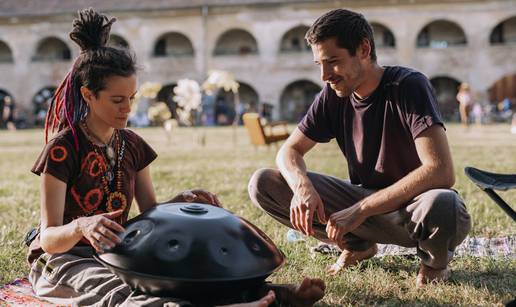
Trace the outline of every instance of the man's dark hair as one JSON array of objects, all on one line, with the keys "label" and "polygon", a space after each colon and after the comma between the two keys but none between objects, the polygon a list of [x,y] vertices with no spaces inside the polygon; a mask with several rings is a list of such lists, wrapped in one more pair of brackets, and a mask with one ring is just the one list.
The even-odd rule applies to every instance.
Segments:
[{"label": "man's dark hair", "polygon": [[355,56],[357,49],[365,38],[369,41],[371,47],[370,56],[371,60],[376,61],[376,54],[372,28],[363,15],[355,12],[343,9],[337,9],[326,13],[318,18],[313,24],[307,32],[305,36],[306,41],[311,45],[322,42],[328,39],[336,38],[336,43],[338,47],[347,49],[351,56]]}]

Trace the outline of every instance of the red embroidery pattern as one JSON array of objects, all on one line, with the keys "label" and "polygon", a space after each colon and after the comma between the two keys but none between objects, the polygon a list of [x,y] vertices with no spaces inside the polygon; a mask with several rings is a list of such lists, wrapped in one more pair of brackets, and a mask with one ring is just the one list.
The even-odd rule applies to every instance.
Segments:
[{"label": "red embroidery pattern", "polygon": [[100,155],[96,155],[96,159],[93,160],[89,165],[89,175],[93,177],[96,177],[106,172],[107,167],[104,158]]},{"label": "red embroidery pattern", "polygon": [[82,171],[88,167],[90,163],[96,159],[96,155],[97,155],[94,151],[90,151],[83,160],[83,161],[81,165],[81,171]]},{"label": "red embroidery pattern", "polygon": [[93,211],[97,209],[103,197],[103,196],[102,192],[100,188],[96,188],[94,189],[93,189],[88,192],[87,193],[84,198],[84,205],[86,208],[88,212],[89,212]]},{"label": "red embroidery pattern", "polygon": [[67,158],[68,154],[68,153],[65,147],[61,146],[54,146],[51,150],[50,152],[50,156],[53,161],[57,162],[61,162],[65,160]]},{"label": "red embroidery pattern", "polygon": [[102,190],[100,188],[96,188],[89,191],[85,196],[83,200],[81,200],[81,196],[78,193],[74,185],[70,190],[72,196],[77,205],[81,208],[83,212],[87,215],[93,212],[97,209],[101,202],[103,198]]}]

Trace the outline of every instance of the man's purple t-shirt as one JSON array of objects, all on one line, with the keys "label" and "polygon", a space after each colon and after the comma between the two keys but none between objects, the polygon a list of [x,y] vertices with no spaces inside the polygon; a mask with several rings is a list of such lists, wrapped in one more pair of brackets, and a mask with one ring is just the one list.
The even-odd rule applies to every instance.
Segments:
[{"label": "man's purple t-shirt", "polygon": [[325,86],[318,95],[298,127],[304,135],[316,142],[328,142],[335,137],[341,150],[347,159],[350,179],[352,184],[359,184],[367,188],[379,189],[391,185],[422,164],[416,150],[414,139],[423,131],[434,124],[439,124],[444,127],[432,86],[428,80],[423,74],[404,67],[386,67],[378,88],[368,97],[361,101],[354,95],[347,97],[338,97],[329,85]]}]

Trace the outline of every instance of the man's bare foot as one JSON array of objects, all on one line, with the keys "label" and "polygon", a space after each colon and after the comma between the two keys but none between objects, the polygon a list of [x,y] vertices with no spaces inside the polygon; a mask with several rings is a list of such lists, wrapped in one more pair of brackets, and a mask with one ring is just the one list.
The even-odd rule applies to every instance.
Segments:
[{"label": "man's bare foot", "polygon": [[326,286],[323,280],[316,278],[313,279],[305,278],[299,285],[290,284],[282,285],[268,284],[267,287],[275,292],[280,303],[295,307],[306,307],[311,306],[322,298],[324,297],[325,290]]},{"label": "man's bare foot", "polygon": [[334,276],[342,270],[348,267],[353,266],[359,263],[360,261],[368,259],[374,256],[378,251],[377,244],[373,244],[369,249],[362,251],[352,251],[345,249],[343,249],[341,254],[338,259],[334,264],[327,267],[326,272]]},{"label": "man's bare foot", "polygon": [[423,288],[427,284],[434,282],[447,281],[450,277],[451,273],[447,268],[443,269],[435,269],[425,265],[421,264],[416,280],[416,288]]},{"label": "man's bare foot", "polygon": [[275,300],[275,295],[274,291],[270,290],[267,294],[259,300],[257,301],[246,303],[230,305],[226,305],[226,307],[266,307],[273,303]]}]

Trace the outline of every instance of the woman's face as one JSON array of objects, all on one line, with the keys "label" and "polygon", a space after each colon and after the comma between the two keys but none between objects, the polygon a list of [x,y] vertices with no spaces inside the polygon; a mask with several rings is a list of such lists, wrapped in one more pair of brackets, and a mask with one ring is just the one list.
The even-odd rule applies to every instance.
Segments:
[{"label": "woman's face", "polygon": [[80,89],[84,98],[88,104],[90,110],[89,115],[94,121],[108,126],[114,128],[120,129],[126,127],[133,102],[137,89],[137,79],[135,74],[127,77],[121,76],[112,76],[107,78],[106,81],[105,88],[97,93],[97,96],[93,95],[91,91],[84,87]]}]

